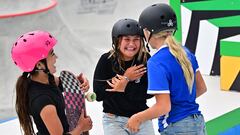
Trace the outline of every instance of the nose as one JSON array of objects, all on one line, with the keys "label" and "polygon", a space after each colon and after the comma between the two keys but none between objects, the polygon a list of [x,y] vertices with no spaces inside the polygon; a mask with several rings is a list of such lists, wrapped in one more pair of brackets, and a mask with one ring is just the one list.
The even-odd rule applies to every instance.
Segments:
[{"label": "nose", "polygon": [[135,40],[130,40],[129,43],[129,45],[134,45],[135,44]]}]

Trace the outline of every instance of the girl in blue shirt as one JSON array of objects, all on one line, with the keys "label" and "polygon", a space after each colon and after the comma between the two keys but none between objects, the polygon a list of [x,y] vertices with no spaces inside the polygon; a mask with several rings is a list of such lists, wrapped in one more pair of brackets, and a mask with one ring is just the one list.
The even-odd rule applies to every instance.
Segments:
[{"label": "girl in blue shirt", "polygon": [[199,106],[196,102],[196,98],[206,92],[206,86],[199,69],[198,63],[195,56],[186,48],[178,44],[173,37],[177,24],[176,19],[176,15],[172,8],[166,4],[156,4],[148,7],[142,12],[139,18],[140,26],[143,28],[146,41],[150,44],[152,48],[158,51],[147,61],[148,73],[148,80],[149,80],[147,93],[150,94],[155,95],[156,102],[153,106],[146,110],[133,115],[128,121],[127,127],[133,132],[137,132],[141,123],[154,118],[158,118],[159,132],[163,135],[173,134],[176,135],[202,135],[206,134],[205,128],[205,124],[203,116],[199,110]]}]

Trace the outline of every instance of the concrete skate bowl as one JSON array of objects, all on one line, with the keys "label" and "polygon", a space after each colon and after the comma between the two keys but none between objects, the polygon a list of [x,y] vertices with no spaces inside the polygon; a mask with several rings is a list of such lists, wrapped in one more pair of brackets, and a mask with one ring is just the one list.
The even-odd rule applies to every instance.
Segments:
[{"label": "concrete skate bowl", "polygon": [[[28,0],[18,0],[13,2],[12,0],[0,0],[0,64],[1,62],[0,70],[1,74],[0,79],[0,120],[8,118],[16,115],[14,110],[15,100],[15,84],[18,76],[22,73],[13,63],[10,54],[10,52],[12,45],[19,36],[29,31],[38,30],[42,30],[49,31],[58,41],[55,51],[58,56],[57,64],[56,65],[58,68],[58,72],[64,69],[69,70],[77,74],[83,72],[87,76],[91,77],[94,64],[96,60],[94,51],[86,45],[84,46],[77,36],[72,31],[69,26],[65,24],[57,8],[57,0],[40,0],[36,1]],[[93,53],[87,53],[87,50],[92,50]]]},{"label": "concrete skate bowl", "polygon": [[[39,1],[25,0],[24,1],[18,0],[14,1],[10,0],[1,0],[0,2],[3,3],[0,7],[0,18],[8,18],[12,17],[28,15],[35,14],[46,11],[56,6],[57,5],[57,1],[55,0],[37,0]],[[15,5],[13,8],[12,5]],[[36,8],[33,8],[34,7]]]}]

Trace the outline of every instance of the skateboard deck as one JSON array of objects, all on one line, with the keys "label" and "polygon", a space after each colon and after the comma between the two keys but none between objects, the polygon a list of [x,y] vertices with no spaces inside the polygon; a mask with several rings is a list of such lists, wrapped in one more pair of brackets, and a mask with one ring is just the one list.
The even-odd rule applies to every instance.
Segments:
[{"label": "skateboard deck", "polygon": [[[60,75],[60,79],[62,83],[63,89],[63,93],[65,104],[65,109],[66,115],[69,125],[69,131],[73,130],[76,126],[80,117],[82,110],[84,110],[86,116],[86,112],[85,97],[84,93],[80,88],[80,82],[74,74],[68,71],[61,71]],[[85,132],[81,135],[89,135],[89,132]],[[93,96],[92,96],[93,98],[95,97]]]}]

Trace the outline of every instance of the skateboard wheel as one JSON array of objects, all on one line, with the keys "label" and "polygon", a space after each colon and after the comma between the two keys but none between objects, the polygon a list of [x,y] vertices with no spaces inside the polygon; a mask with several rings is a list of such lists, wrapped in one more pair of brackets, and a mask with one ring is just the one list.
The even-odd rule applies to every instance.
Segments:
[{"label": "skateboard wheel", "polygon": [[96,100],[96,95],[93,91],[93,93],[87,93],[85,97],[86,97],[87,101],[92,102]]}]

